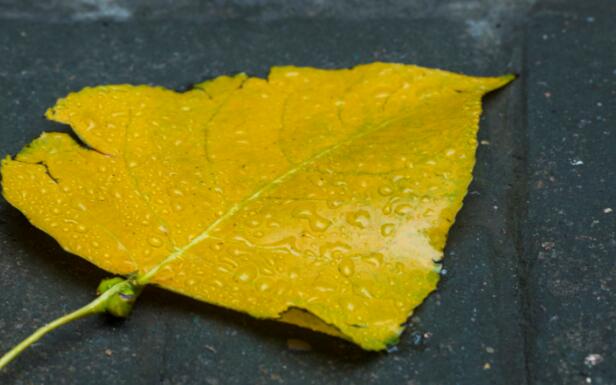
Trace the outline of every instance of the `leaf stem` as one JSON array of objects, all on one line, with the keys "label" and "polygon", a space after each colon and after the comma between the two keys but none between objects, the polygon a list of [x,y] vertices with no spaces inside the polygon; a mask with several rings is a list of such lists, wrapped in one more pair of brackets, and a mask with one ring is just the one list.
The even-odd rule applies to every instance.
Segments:
[{"label": "leaf stem", "polygon": [[14,347],[0,358],[0,371],[28,347],[36,342],[48,333],[61,326],[84,317],[95,314],[105,312],[107,303],[112,296],[131,286],[130,280],[126,279],[118,283],[110,288],[88,304],[45,325],[38,329],[28,337]]}]

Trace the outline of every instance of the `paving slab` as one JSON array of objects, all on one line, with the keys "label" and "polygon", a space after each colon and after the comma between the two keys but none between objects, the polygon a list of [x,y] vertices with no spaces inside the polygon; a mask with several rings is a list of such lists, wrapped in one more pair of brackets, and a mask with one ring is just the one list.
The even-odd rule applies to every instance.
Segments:
[{"label": "paving slab", "polygon": [[[166,1],[102,2],[56,0],[49,3],[6,0],[0,3],[0,154],[13,154],[43,131],[67,131],[67,127],[43,120],[42,113],[59,97],[85,86],[114,83],[153,84],[184,91],[193,83],[224,74],[243,71],[262,77],[272,65],[289,64],[336,68],[380,60],[418,64],[477,75],[520,74],[510,86],[485,97],[473,183],[446,246],[445,273],[438,289],[418,310],[395,353],[366,353],[346,342],[287,325],[255,319],[154,288],[147,288],[130,318],[121,322],[101,316],[79,321],[48,336],[0,373],[1,384],[448,384],[616,384],[615,347],[615,232],[614,171],[616,148],[614,138],[615,46],[610,27],[615,11],[605,2],[544,1],[534,5],[525,1],[410,1],[387,1],[383,7],[347,0],[330,5],[321,2],[233,1],[223,6],[218,2]],[[91,301],[98,281],[108,274],[64,251],[48,236],[32,227],[19,212],[0,199],[0,350],[4,351],[45,322]],[[288,343],[296,338],[311,345],[308,353],[289,349]]]},{"label": "paving slab", "polygon": [[528,356],[529,368],[534,384],[616,384],[616,215],[616,36],[613,32],[616,7],[608,2],[561,2],[540,3],[528,24],[526,69],[527,76],[528,148],[528,197],[527,218],[524,222],[523,252],[527,260],[525,279],[529,301]]}]

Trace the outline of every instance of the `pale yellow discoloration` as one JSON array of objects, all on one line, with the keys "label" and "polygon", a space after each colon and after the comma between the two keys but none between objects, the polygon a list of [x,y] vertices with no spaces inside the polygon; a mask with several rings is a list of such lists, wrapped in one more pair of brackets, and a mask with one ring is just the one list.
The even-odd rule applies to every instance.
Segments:
[{"label": "pale yellow discoloration", "polygon": [[407,317],[437,285],[439,264],[446,238],[471,179],[482,95],[509,82],[512,77],[478,78],[407,65],[376,63],[347,70],[324,70],[294,67],[275,67],[267,80],[242,75],[216,78],[182,94],[156,87],[123,85],[88,88],[65,97],[46,113],[48,118],[71,125],[78,136],[95,150],[81,148],[69,135],[58,133],[43,134],[14,158],[2,161],[3,195],[36,226],[53,236],[64,248],[113,273],[151,275],[148,281],[182,294],[264,318],[279,319],[348,338],[366,349],[377,350],[396,340]]}]

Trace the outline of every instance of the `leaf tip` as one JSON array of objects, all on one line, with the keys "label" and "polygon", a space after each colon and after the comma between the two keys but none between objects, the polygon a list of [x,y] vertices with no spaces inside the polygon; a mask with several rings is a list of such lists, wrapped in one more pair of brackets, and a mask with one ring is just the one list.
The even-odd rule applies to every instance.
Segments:
[{"label": "leaf tip", "polygon": [[508,84],[517,78],[516,74],[510,73],[512,74],[507,74],[502,76],[486,78],[486,83],[484,84],[484,88],[485,92],[490,92],[501,88]]}]

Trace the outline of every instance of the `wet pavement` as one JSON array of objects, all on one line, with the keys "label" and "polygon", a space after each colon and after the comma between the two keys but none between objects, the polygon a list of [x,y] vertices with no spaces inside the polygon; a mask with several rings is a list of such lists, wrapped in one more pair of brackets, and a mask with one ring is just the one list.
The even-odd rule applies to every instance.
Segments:
[{"label": "wet pavement", "polygon": [[[181,90],[203,79],[240,71],[263,76],[272,65],[290,64],[332,68],[380,60],[410,63],[478,75],[519,74],[517,81],[485,98],[474,179],[447,244],[444,275],[437,292],[430,296],[417,312],[395,353],[366,353],[343,341],[270,321],[262,321],[149,287],[126,322],[96,316],[67,326],[42,340],[0,374],[0,384],[418,384],[616,384],[616,375],[616,133],[616,36],[613,32],[616,4],[606,1],[388,1],[378,6],[347,0],[330,5],[320,1],[177,1],[57,1],[48,2],[0,0],[0,154],[15,153],[43,131],[67,131],[66,127],[43,120],[42,113],[60,96],[88,85],[124,82],[154,84]],[[40,325],[90,301],[104,272],[62,250],[50,237],[32,227],[19,212],[0,199],[0,351],[5,351]]]}]

